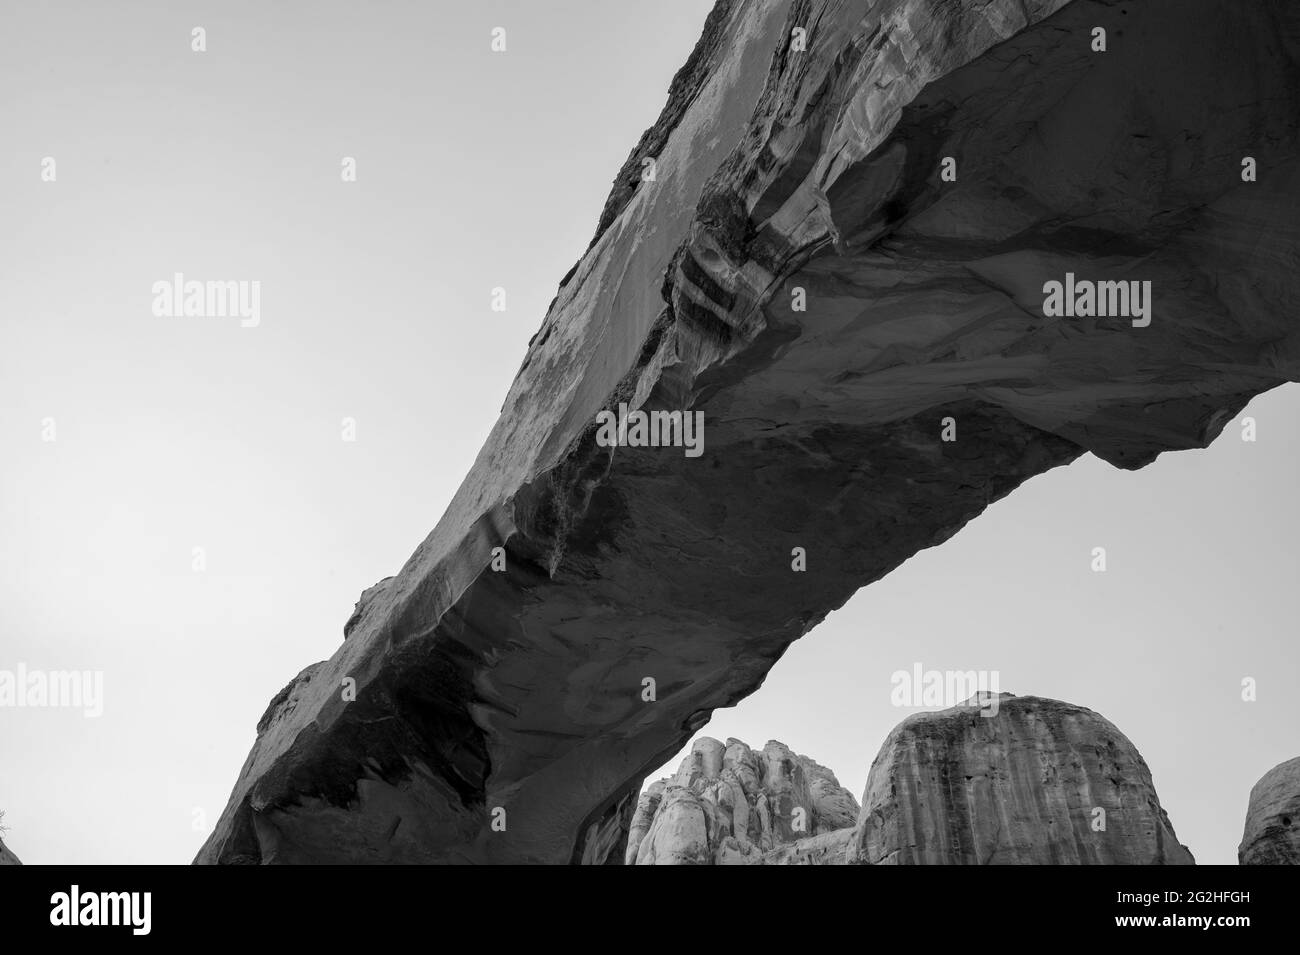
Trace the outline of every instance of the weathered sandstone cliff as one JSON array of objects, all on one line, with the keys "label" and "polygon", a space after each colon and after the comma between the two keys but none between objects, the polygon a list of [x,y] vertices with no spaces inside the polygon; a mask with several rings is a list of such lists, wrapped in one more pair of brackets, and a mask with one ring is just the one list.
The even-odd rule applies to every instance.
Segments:
[{"label": "weathered sandstone cliff", "polygon": [[1158,799],[1146,764],[1137,749],[1115,726],[1091,710],[1053,700],[1002,693],[994,710],[986,696],[946,710],[911,715],[890,734],[871,768],[860,817],[848,847],[847,861],[863,864],[1194,864],[1190,851],[1180,843]]},{"label": "weathered sandstone cliff", "polygon": [[1251,789],[1244,833],[1238,852],[1239,863],[1246,865],[1300,865],[1300,756],[1272,768]]},{"label": "weathered sandstone cliff", "polygon": [[[620,172],[593,243],[562,282],[482,452],[439,524],[392,579],[367,591],[331,658],[306,668],[274,701],[199,862],[622,862],[643,778],[723,707],[754,691],[784,650],[858,590],[948,536],[1029,477],[1091,452],[1121,468],[1141,467],[1163,451],[1206,446],[1253,395],[1300,376],[1300,79],[1300,4],[1206,0],[720,0],[657,121]],[[701,411],[706,445],[698,458],[671,447],[604,447],[596,441],[596,414],[624,402],[637,409]],[[1149,325],[1124,313],[1060,318],[1044,315],[1044,284],[1069,277],[1151,285]],[[792,570],[793,549],[806,552],[807,571]],[[654,181],[633,174],[654,159]]]}]

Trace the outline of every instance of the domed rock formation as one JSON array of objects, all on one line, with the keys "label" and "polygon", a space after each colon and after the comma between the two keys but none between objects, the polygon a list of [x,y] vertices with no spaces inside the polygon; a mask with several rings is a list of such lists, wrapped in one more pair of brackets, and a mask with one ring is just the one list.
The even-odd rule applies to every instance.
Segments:
[{"label": "domed rock formation", "polygon": [[1001,693],[991,708],[986,694],[949,709],[912,715],[891,732],[871,768],[860,816],[848,846],[846,860],[858,864],[1194,864],[1190,850],[1180,844],[1156,794],[1147,765],[1133,744],[1110,722],[1087,708],[1049,699]]},{"label": "domed rock formation", "polygon": [[1239,863],[1245,865],[1300,865],[1300,756],[1276,766],[1263,776],[1251,790],[1243,838],[1238,851]]},{"label": "domed rock formation", "polygon": [[773,740],[757,753],[740,740],[730,739],[725,744],[708,737],[696,742],[674,776],[655,782],[641,794],[631,826],[625,858],[627,864],[773,864],[843,862],[843,845],[858,815],[858,803],[827,768]]},{"label": "domed rock formation", "polygon": [[[1300,376],[1300,43],[1300,4],[1226,0],[876,0],[719,0],[659,119],[632,152],[604,207],[596,240],[561,282],[484,448],[438,524],[390,581],[365,593],[340,645],[322,633],[330,660],[304,670],[270,709],[198,862],[621,862],[645,773],[697,733],[713,712],[751,694],[787,648],[863,587],[949,536],[1027,479],[1090,452],[1120,468],[1142,467],[1164,451],[1207,446],[1253,396]],[[704,416],[703,446],[601,444],[596,417],[617,408]],[[1045,289],[1076,282],[1089,293],[1058,315]]]}]

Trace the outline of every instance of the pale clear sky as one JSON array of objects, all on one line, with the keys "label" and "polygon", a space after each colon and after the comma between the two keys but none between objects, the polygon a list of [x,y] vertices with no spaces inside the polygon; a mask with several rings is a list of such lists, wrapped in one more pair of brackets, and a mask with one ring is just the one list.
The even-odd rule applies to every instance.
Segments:
[{"label": "pale clear sky", "polygon": [[[11,848],[28,863],[189,862],[224,805],[268,700],[302,667],[333,654],[359,591],[398,569],[437,521],[479,448],[560,279],[587,246],[614,173],[663,105],[669,81],[696,41],[710,0],[444,3],[158,3],[112,5],[90,2],[14,6],[0,34],[0,127],[6,131],[0,179],[0,668],[102,669],[105,715],[95,720],[67,710],[0,709],[0,798]],[[1256,400],[1259,441],[1243,443],[1234,424],[1210,452],[1172,455],[1133,475],[1089,459],[1031,482],[952,540],[862,593],[789,652],[758,694],[716,717],[706,735],[782,741],[828,765],[857,794],[884,735],[907,713],[889,705],[889,674],[921,661],[927,668],[999,669],[1002,689],[1083,703],[1115,722],[1144,753],[1178,834],[1202,862],[1234,862],[1250,786],[1271,766],[1297,754],[1293,601],[1300,390],[1288,387]],[[192,278],[261,281],[261,325],[242,329],[237,318],[155,318],[151,285],[179,271]],[[1259,701],[1240,702],[1241,677],[1259,678]],[[1108,573],[1089,571],[1090,549],[1108,548]],[[358,182],[340,182],[342,157],[356,157]],[[507,28],[507,53],[488,50],[494,26]],[[207,53],[190,51],[192,27],[207,28]],[[507,312],[489,309],[493,287],[507,288]],[[357,441],[341,441],[342,418],[356,419]],[[57,181],[40,181],[45,156],[56,159]],[[205,548],[207,571],[192,571],[193,547]],[[42,441],[44,418],[54,418],[58,439]]]}]

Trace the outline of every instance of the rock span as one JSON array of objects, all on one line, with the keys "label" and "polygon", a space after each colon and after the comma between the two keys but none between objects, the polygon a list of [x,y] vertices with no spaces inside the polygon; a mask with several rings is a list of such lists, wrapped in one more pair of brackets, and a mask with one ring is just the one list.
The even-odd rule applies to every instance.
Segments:
[{"label": "rock span", "polygon": [[[1141,468],[1163,451],[1206,446],[1253,395],[1300,376],[1300,168],[1298,164],[1300,5],[1229,0],[857,0],[720,0],[658,119],[620,171],[593,243],[567,276],[532,342],[487,444],[438,525],[393,578],[366,592],[335,655],[303,671],[269,707],[224,813],[195,861],[206,863],[343,862],[621,862],[643,776],[683,745],[713,713],[753,692],[790,643],[917,551],[940,543],[1027,478],[1091,452],[1121,468]],[[708,442],[698,459],[673,448],[599,446],[594,419],[623,402],[636,409],[703,412]],[[1117,318],[1043,316],[1043,285],[1070,272],[1097,282],[1152,282],[1150,325]],[[807,571],[792,571],[792,549],[804,548]],[[653,157],[655,181],[635,176]]]}]

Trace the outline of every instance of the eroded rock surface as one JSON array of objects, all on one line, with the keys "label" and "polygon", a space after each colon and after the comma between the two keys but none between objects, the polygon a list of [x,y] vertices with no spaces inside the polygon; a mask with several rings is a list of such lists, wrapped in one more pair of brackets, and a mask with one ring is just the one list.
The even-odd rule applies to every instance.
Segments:
[{"label": "eroded rock surface", "polygon": [[[657,163],[654,182],[619,176],[593,244],[562,283],[479,458],[436,528],[392,579],[366,593],[331,659],[305,670],[272,707],[199,862],[620,862],[644,775],[684,744],[718,708],[752,693],[784,650],[862,587],[950,535],[1026,479],[1090,451],[1123,468],[1141,467],[1163,451],[1205,446],[1253,395],[1300,376],[1300,167],[1298,163],[1300,4],[1204,0],[858,0],[723,0],[643,147]],[[1070,273],[1089,280],[1152,281],[1153,312],[1147,328],[1124,317],[1045,318],[1042,287]],[[598,445],[594,416],[618,405],[704,413],[705,452]],[[807,572],[791,572],[793,548],[807,550]],[[1107,30],[1107,52],[1092,51],[1094,27]],[[507,571],[491,570],[495,547],[506,549]],[[941,178],[944,157],[956,159],[956,181]],[[1242,181],[1245,157],[1258,168],[1256,181]],[[792,46],[794,29],[806,30],[807,49]],[[940,440],[948,418],[957,440]]]},{"label": "eroded rock surface", "polygon": [[773,740],[758,752],[740,741],[701,738],[673,777],[655,782],[641,794],[632,823],[625,856],[627,864],[689,864],[823,864],[837,854],[842,862],[844,845],[858,816],[858,803],[827,768]]},{"label": "eroded rock surface", "polygon": [[848,827],[805,838],[777,848],[765,853],[758,864],[767,865],[847,865],[846,856],[847,848],[854,831],[852,827]]},{"label": "eroded rock surface", "polygon": [[1245,865],[1300,865],[1300,756],[1273,768],[1260,779],[1251,790],[1243,838],[1238,851],[1239,863]]},{"label": "eroded rock surface", "polygon": [[1157,795],[1147,766],[1137,749],[1113,724],[1087,708],[1048,699],[1002,693],[994,709],[984,697],[943,711],[914,714],[891,732],[871,768],[858,822],[845,855],[850,864],[1194,864],[1191,852],[1179,842]]},{"label": "eroded rock surface", "polygon": [[0,839],[0,865],[20,865],[22,864],[15,854],[5,845],[2,839]]}]

